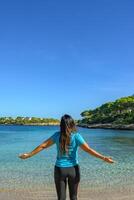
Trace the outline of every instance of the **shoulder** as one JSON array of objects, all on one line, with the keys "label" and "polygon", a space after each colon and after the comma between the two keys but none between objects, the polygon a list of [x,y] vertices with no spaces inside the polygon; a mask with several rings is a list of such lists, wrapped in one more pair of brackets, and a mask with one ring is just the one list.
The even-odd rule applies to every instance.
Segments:
[{"label": "shoulder", "polygon": [[78,132],[76,132],[75,135],[77,137],[78,137],[82,135]]},{"label": "shoulder", "polygon": [[77,140],[80,136],[80,133],[78,132],[74,132],[70,135]]},{"label": "shoulder", "polygon": [[60,134],[60,131],[56,131],[55,134],[58,134],[56,135]]},{"label": "shoulder", "polygon": [[59,136],[60,135],[60,131],[56,131],[54,134],[55,136]]},{"label": "shoulder", "polygon": [[52,141],[56,141],[56,140],[60,134],[60,133],[61,132],[58,131],[54,132],[54,134],[50,136],[50,139],[54,140]]},{"label": "shoulder", "polygon": [[80,145],[85,143],[85,140],[82,135],[78,132],[77,132],[75,136],[77,144]]}]

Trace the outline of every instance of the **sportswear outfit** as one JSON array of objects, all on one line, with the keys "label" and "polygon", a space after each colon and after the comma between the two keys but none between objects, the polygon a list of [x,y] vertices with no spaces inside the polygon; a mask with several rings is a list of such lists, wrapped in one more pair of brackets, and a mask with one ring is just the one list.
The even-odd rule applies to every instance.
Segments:
[{"label": "sportswear outfit", "polygon": [[58,200],[65,200],[66,198],[66,194],[67,178],[68,180],[69,192],[70,200],[77,200],[78,184],[79,186],[80,178],[80,168],[78,160],[78,147],[83,144],[85,143],[85,141],[81,134],[79,132],[75,132],[70,134],[70,143],[68,146],[68,148],[69,152],[67,153],[62,154],[62,156],[60,156],[59,141],[60,133],[61,132],[57,131],[49,138],[52,139],[56,145],[57,149],[57,155],[55,164],[54,169],[54,178]]}]

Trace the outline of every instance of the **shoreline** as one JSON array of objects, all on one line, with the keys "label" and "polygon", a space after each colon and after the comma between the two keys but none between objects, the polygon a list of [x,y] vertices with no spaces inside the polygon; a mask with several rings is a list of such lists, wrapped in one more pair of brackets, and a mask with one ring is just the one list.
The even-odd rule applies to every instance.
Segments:
[{"label": "shoreline", "polygon": [[85,128],[89,128],[93,129],[97,128],[95,129],[99,128],[104,129],[110,129],[125,130],[134,130],[134,124],[123,124],[125,125],[121,124],[116,124],[108,123],[104,124],[100,123],[95,123],[97,124],[78,124],[77,126]]},{"label": "shoreline", "polygon": [[[84,128],[95,129],[108,129],[123,130],[134,130],[134,124],[117,124],[107,123],[103,124],[101,123],[97,123],[95,124],[76,124],[76,126]],[[0,126],[9,126],[7,125],[12,126],[58,126],[61,124],[57,123],[37,123],[21,124],[10,124],[6,123],[4,124],[0,124]]]},{"label": "shoreline", "polygon": [[0,125],[7,126],[5,125],[18,126],[56,126],[60,124],[58,123],[36,123],[22,124],[10,124],[6,123],[4,124],[0,124]]}]

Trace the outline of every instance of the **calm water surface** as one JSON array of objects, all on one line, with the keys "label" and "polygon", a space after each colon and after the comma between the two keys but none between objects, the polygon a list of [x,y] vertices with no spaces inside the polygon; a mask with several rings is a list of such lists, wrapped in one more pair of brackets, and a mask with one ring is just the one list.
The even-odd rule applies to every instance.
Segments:
[{"label": "calm water surface", "polygon": [[[38,145],[52,135],[55,131],[60,130],[58,126],[8,126],[0,126],[0,191],[17,190],[22,190],[29,189],[27,190],[50,188],[54,185],[53,171],[56,158],[56,145],[54,145],[49,148],[42,151],[38,154],[26,160],[22,160],[18,158],[19,154],[31,151]],[[78,152],[79,154],[79,161],[81,173],[81,187],[86,188],[107,187],[112,188],[120,186],[125,187],[134,186],[134,131],[118,130],[94,129],[78,128],[79,131],[90,146],[97,151],[104,155],[113,157],[113,159],[117,161],[117,163],[109,164],[101,160],[86,153],[79,148]]]}]

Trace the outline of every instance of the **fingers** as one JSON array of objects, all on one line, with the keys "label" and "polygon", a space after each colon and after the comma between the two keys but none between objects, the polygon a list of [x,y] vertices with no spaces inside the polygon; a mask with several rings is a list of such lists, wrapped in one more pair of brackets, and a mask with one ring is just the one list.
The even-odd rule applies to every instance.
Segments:
[{"label": "fingers", "polygon": [[19,158],[24,159],[28,158],[28,154],[27,153],[19,155]]},{"label": "fingers", "polygon": [[115,162],[111,156],[107,158],[109,159],[114,162]]},{"label": "fingers", "polygon": [[113,157],[106,157],[105,161],[109,163],[114,163],[113,159],[111,158]]},{"label": "fingers", "polygon": [[24,159],[24,155],[20,155],[19,158]]},{"label": "fingers", "polygon": [[110,163],[117,163],[117,161],[110,159]]},{"label": "fingers", "polygon": [[21,155],[17,156],[20,158],[23,156]]}]

